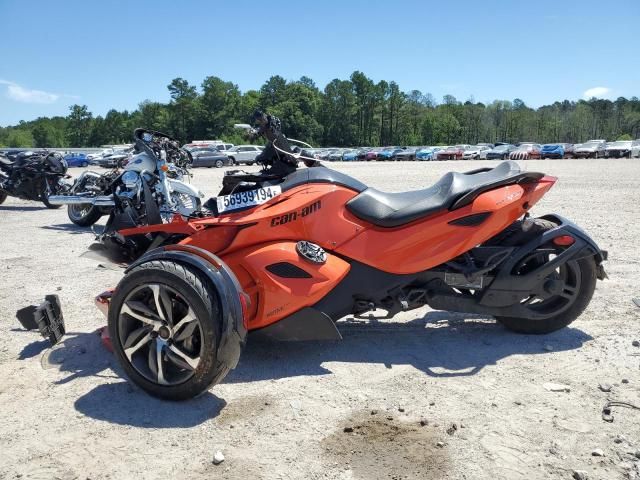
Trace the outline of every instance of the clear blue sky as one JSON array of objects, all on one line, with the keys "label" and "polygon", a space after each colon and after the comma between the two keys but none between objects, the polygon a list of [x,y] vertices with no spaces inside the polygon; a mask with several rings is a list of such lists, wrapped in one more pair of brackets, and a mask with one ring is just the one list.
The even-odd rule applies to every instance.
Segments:
[{"label": "clear blue sky", "polygon": [[448,93],[463,101],[472,96],[477,101],[520,98],[533,107],[559,99],[579,99],[589,90],[606,98],[640,96],[640,0],[466,0],[306,1],[276,0],[272,2],[233,1],[101,0],[0,0],[0,127],[41,116],[66,115],[70,104],[86,104],[94,114],[103,114],[111,108],[132,110],[144,99],[168,101],[167,84],[178,75],[199,86],[205,76],[215,75],[238,84],[241,90],[256,89],[271,75],[278,74],[290,80],[309,75],[322,89],[332,78],[347,78],[356,69],[376,80],[395,80],[404,91],[416,89],[433,94],[439,100]]}]

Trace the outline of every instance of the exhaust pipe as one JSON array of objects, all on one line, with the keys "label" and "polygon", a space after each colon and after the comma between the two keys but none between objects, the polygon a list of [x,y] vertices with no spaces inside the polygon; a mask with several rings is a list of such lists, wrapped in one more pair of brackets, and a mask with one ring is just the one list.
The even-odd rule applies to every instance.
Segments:
[{"label": "exhaust pipe", "polygon": [[115,202],[112,196],[95,196],[91,197],[72,195],[54,195],[48,197],[49,204],[58,205],[86,205],[90,204],[95,206],[104,207],[115,207]]}]

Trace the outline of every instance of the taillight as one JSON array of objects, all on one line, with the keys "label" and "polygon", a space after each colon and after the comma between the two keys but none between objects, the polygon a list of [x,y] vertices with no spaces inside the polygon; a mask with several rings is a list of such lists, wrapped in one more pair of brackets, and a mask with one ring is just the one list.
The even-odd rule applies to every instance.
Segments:
[{"label": "taillight", "polygon": [[565,247],[573,245],[575,242],[575,238],[569,235],[563,235],[561,236],[556,237],[551,241],[556,245]]}]

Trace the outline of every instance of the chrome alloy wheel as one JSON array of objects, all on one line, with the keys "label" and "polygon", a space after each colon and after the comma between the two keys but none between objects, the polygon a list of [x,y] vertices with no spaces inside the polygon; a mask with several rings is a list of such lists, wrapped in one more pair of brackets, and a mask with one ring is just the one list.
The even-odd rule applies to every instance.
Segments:
[{"label": "chrome alloy wheel", "polygon": [[118,316],[118,326],[119,340],[127,360],[136,371],[150,381],[162,385],[177,385],[190,379],[194,374],[200,362],[204,341],[200,321],[185,298],[174,289],[162,283],[150,283],[138,286],[129,293],[123,303]]}]

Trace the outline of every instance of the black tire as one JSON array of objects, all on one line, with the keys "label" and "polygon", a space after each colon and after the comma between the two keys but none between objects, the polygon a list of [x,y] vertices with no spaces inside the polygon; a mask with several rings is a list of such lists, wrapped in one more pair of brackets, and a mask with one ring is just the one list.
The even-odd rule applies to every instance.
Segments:
[{"label": "black tire", "polygon": [[84,161],[86,162],[82,162],[81,164],[81,168],[82,166],[83,168],[88,166],[88,162]]},{"label": "black tire", "polygon": [[[532,334],[547,334],[558,330],[567,326],[580,316],[589,304],[595,289],[597,278],[597,267],[593,257],[587,257],[577,260],[571,260],[560,267],[560,271],[565,270],[564,275],[571,275],[575,284],[575,293],[572,298],[556,306],[558,313],[554,314],[552,302],[550,314],[544,318],[504,317],[496,315],[496,320],[501,323],[508,329],[517,333]],[[525,233],[522,229],[522,222],[516,222],[488,243],[499,244],[505,246],[513,246],[522,245],[543,232],[556,226],[553,222],[541,219],[534,219],[533,225]],[[544,301],[536,305],[532,308],[540,308],[544,305]],[[553,302],[554,297],[545,301]]]},{"label": "black tire", "polygon": [[2,190],[0,190],[0,204],[4,203],[4,202],[8,196],[8,194],[6,191]]},{"label": "black tire", "polygon": [[597,153],[596,151],[593,157],[594,159],[598,159],[599,157],[598,151]]},{"label": "black tire", "polygon": [[215,167],[218,168],[222,168],[224,166],[224,162],[221,160],[216,160],[215,163]]},{"label": "black tire", "polygon": [[40,199],[45,206],[49,209],[58,209],[63,205],[54,205],[50,203],[48,199],[49,195],[48,189],[47,189],[45,181],[43,181],[43,184],[41,188],[40,195]]},{"label": "black tire", "polygon": [[235,165],[235,158],[233,157],[229,157],[229,166],[231,166]]},{"label": "black tire", "polygon": [[96,223],[101,218],[102,214],[100,207],[88,205],[68,205],[68,216],[72,223],[82,227],[88,227]]},{"label": "black tire", "polygon": [[[169,400],[187,400],[205,392],[214,384],[220,382],[230,369],[217,358],[222,326],[218,297],[208,279],[193,267],[167,260],[147,262],[133,269],[119,282],[110,304],[108,320],[110,336],[117,357],[126,374],[133,382],[151,395]],[[181,328],[171,332],[167,341],[160,326],[154,337],[146,338],[157,328],[138,321],[142,327],[135,329],[128,324],[137,322],[135,317],[121,311],[126,300],[131,304],[136,295],[145,293],[143,289],[156,284],[167,292],[172,315],[176,314],[175,307],[182,306],[181,319],[185,311],[193,312],[193,319],[187,325],[197,322],[190,335],[197,336],[197,342],[190,338],[189,349],[179,339],[181,333],[188,328],[173,324],[172,328]],[[173,346],[188,356],[188,360],[197,361],[197,365],[186,368],[186,356],[182,367],[176,362]],[[162,372],[162,379],[175,372],[185,378],[176,383],[162,384],[158,372]],[[151,368],[156,360],[156,380],[150,379],[154,374]],[[130,361],[125,351],[125,342],[129,342]],[[166,314],[166,304],[160,292],[160,301]],[[148,373],[143,371],[146,362]],[[145,327],[150,334],[145,334]]]}]

